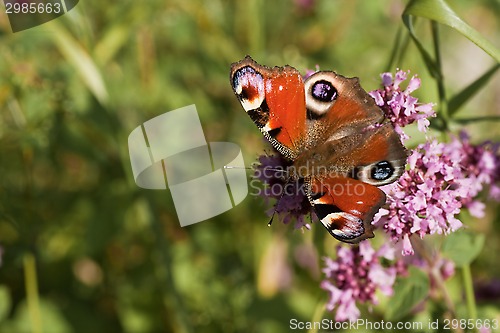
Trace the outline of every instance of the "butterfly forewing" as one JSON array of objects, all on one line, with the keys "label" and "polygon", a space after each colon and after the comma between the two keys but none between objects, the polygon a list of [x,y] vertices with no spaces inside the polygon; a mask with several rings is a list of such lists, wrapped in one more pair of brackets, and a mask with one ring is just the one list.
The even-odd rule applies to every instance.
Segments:
[{"label": "butterfly forewing", "polygon": [[233,89],[245,110],[275,148],[288,158],[292,160],[296,158],[301,150],[305,147],[306,129],[306,117],[305,100],[302,76],[297,70],[290,66],[269,68],[258,64],[249,57],[247,57],[241,61],[232,65],[230,77]]}]

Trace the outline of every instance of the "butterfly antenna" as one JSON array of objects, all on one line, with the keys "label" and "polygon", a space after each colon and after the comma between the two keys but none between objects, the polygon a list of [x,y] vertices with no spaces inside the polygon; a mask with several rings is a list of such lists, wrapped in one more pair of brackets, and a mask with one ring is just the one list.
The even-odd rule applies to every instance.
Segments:
[{"label": "butterfly antenna", "polygon": [[269,228],[271,225],[272,225],[274,217],[276,213],[276,205],[275,208],[271,217],[267,225],[268,225]]},{"label": "butterfly antenna", "polygon": [[[273,213],[267,225],[270,227],[271,226],[275,215],[276,215],[277,209],[277,208],[285,193],[285,189],[288,184],[290,181],[291,177],[289,176],[287,176],[283,190],[274,207]],[[275,169],[269,168],[269,170],[280,171],[284,171],[281,169]]]},{"label": "butterfly antenna", "polygon": [[[277,208],[280,202],[284,195],[285,191],[283,190],[274,207],[273,213],[267,225],[270,227],[272,225],[273,221],[274,218],[277,212]],[[287,182],[288,184],[288,181]]]},{"label": "butterfly antenna", "polygon": [[226,165],[225,164],[224,169],[241,169],[252,170],[252,168],[250,167],[234,166],[230,166]]},{"label": "butterfly antenna", "polygon": [[[255,169],[251,167],[233,166],[226,165],[225,164],[224,169],[240,169],[253,170]],[[275,171],[286,172],[282,169],[278,168],[266,168],[266,170]]]}]

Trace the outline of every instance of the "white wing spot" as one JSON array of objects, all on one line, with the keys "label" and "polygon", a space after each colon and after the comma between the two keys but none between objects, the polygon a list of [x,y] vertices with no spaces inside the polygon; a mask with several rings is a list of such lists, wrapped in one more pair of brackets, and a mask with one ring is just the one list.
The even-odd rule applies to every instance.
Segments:
[{"label": "white wing spot", "polygon": [[261,128],[261,131],[266,132],[268,132],[272,130],[273,129],[269,126],[269,122],[267,122],[264,127]]},{"label": "white wing spot", "polygon": [[237,85],[235,90],[236,94],[240,95],[242,92],[242,88],[241,84],[239,84]]},{"label": "white wing spot", "polygon": [[264,99],[262,95],[261,97],[260,95],[251,100],[247,99],[241,99],[241,103],[246,112],[256,109],[260,107]]},{"label": "white wing spot", "polygon": [[[235,89],[236,94],[240,96],[240,100],[243,107],[247,112],[256,109],[260,107],[265,97],[264,84],[261,74],[247,73],[247,74],[240,76]],[[244,90],[250,92],[252,99],[242,97]]]}]

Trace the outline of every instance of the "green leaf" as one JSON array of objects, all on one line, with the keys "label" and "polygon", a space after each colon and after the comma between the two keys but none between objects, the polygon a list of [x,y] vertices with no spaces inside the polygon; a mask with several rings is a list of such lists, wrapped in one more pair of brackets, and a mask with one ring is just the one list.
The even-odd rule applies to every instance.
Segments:
[{"label": "green leaf", "polygon": [[[494,45],[484,38],[481,34],[466,23],[452,10],[444,0],[412,0],[407,6],[403,14],[403,19],[413,37],[414,35],[411,25],[411,16],[426,18],[448,26],[456,30],[477,45],[498,62],[500,62],[500,51]],[[420,50],[421,46],[418,42],[417,45]]]},{"label": "green leaf", "polygon": [[394,289],[394,295],[388,305],[386,315],[386,319],[392,321],[396,321],[402,318],[406,315],[419,303],[426,298],[429,290],[429,280],[427,275],[422,271],[414,267],[409,267],[409,277],[398,279]]},{"label": "green leaf", "polygon": [[450,116],[456,113],[460,108],[464,104],[480,90],[490,79],[496,71],[500,68],[500,64],[496,64],[489,70],[479,78],[454,96],[449,100],[448,105],[448,111]]},{"label": "green leaf", "polygon": [[15,331],[19,333],[31,333],[39,330],[44,332],[57,333],[72,333],[73,330],[70,324],[64,316],[62,310],[53,302],[49,300],[40,299],[40,309],[43,326],[41,327],[33,327],[27,303],[23,301],[18,305],[12,324],[16,328]]},{"label": "green leaf", "polygon": [[50,27],[52,33],[50,34],[59,50],[70,64],[74,67],[87,87],[102,105],[106,105],[108,101],[108,93],[100,71],[95,63],[88,53],[71,34],[69,34],[65,28],[55,22],[51,22]]},{"label": "green leaf", "polygon": [[1,286],[0,287],[0,322],[2,322],[7,316],[10,310],[12,305],[12,301],[7,287],[3,285]]},{"label": "green leaf", "polygon": [[431,76],[437,79],[441,79],[441,73],[439,68],[435,62],[432,57],[425,49],[416,36],[415,32],[413,28],[413,17],[409,15],[403,15],[403,22],[407,27],[409,31],[410,35],[422,56],[428,70]]},{"label": "green leaf", "polygon": [[463,125],[485,121],[491,122],[492,121],[500,121],[500,116],[494,115],[491,115],[487,116],[472,117],[466,118],[457,118],[453,119],[453,122],[459,124]]},{"label": "green leaf", "polygon": [[99,63],[101,65],[107,65],[114,57],[125,45],[129,40],[130,36],[129,35],[128,27],[121,25],[114,25],[107,31],[104,36],[95,47],[94,52],[95,58]]},{"label": "green leaf", "polygon": [[447,236],[444,241],[442,251],[443,255],[453,261],[457,266],[461,266],[469,264],[479,255],[484,245],[485,237],[483,234],[475,234],[465,231],[458,231]]}]

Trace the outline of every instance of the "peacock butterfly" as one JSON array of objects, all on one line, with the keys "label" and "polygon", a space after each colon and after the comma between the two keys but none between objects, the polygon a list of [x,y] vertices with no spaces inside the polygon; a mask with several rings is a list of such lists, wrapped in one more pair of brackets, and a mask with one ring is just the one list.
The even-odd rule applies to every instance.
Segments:
[{"label": "peacock butterfly", "polygon": [[351,243],[374,237],[371,221],[386,199],[385,193],[377,187],[396,181],[404,171],[407,153],[392,125],[370,95],[360,87],[358,78],[348,78],[331,71],[319,71],[304,79],[296,69],[290,66],[269,68],[258,64],[249,56],[231,65],[230,83],[243,108],[268,140],[292,165],[290,179],[303,179],[308,199],[319,219],[332,236],[341,241]]}]

